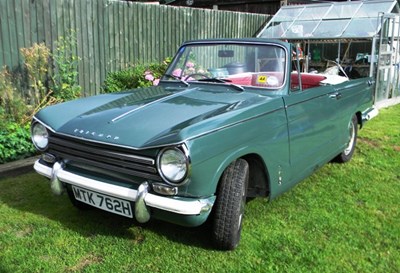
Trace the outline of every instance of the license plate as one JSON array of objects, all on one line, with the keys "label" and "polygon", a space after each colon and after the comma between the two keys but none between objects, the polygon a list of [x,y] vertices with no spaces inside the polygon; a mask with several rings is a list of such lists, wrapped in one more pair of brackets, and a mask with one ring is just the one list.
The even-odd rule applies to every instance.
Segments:
[{"label": "license plate", "polygon": [[133,218],[133,216],[130,202],[117,198],[105,195],[82,188],[78,187],[72,185],[72,189],[75,197],[77,200],[87,204],[109,212],[131,218]]}]

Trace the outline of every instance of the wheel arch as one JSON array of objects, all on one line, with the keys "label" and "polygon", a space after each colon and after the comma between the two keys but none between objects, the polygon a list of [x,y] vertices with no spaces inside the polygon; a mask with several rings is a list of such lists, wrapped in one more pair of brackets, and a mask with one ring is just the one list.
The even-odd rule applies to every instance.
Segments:
[{"label": "wheel arch", "polygon": [[240,158],[246,160],[249,165],[249,177],[248,192],[247,190],[248,197],[268,197],[271,191],[270,186],[270,179],[268,169],[264,161],[261,156],[255,153],[249,153],[245,154],[231,158],[228,160],[221,166],[217,181],[218,181],[214,192],[217,192],[224,171],[231,163]]},{"label": "wheel arch", "polygon": [[249,166],[249,176],[248,193],[247,191],[248,197],[268,197],[270,192],[270,181],[269,176],[268,169],[263,160],[258,154],[248,154],[242,157],[244,159],[248,162]]}]

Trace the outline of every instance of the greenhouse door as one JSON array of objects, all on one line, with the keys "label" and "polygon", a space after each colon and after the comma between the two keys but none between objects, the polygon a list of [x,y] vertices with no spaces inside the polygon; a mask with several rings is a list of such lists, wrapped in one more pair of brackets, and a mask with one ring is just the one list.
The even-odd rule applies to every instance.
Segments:
[{"label": "greenhouse door", "polygon": [[379,51],[377,67],[376,89],[375,98],[375,102],[377,102],[388,99],[392,95],[393,89],[397,88],[396,83],[398,78],[393,76],[394,73],[393,68],[393,58],[396,49],[394,47],[394,39],[395,35],[398,35],[398,20],[396,20],[397,16],[393,14],[384,14],[382,20],[382,25],[378,47]]}]

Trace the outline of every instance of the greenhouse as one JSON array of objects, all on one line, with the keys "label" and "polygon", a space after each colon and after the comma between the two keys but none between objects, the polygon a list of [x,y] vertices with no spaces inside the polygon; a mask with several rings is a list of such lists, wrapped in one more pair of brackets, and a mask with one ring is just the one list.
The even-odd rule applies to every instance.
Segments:
[{"label": "greenhouse", "polygon": [[301,60],[301,68],[304,72],[323,71],[327,67],[329,62],[339,63],[350,78],[373,77],[376,83],[375,96],[376,103],[400,97],[399,88],[400,84],[399,73],[400,69],[399,42],[399,6],[396,0],[377,0],[375,1],[358,1],[336,2],[306,5],[284,6],[276,14],[258,34],[258,37],[283,40],[288,41],[296,45],[299,59]]}]

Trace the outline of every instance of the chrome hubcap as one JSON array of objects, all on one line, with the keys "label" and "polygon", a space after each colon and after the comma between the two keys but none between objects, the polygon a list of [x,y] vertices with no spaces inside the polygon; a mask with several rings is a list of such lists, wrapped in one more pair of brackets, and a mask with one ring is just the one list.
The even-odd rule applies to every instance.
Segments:
[{"label": "chrome hubcap", "polygon": [[349,155],[351,153],[353,145],[354,145],[355,137],[355,130],[353,122],[350,122],[349,127],[349,142],[347,147],[344,151],[345,155]]}]

